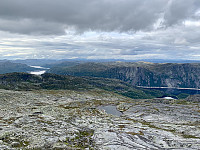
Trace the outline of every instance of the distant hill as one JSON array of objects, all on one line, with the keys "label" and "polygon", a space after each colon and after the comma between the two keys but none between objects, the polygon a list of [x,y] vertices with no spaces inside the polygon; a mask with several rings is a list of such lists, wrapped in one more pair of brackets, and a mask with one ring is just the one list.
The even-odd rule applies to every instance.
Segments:
[{"label": "distant hill", "polygon": [[28,65],[31,66],[29,65],[34,66],[43,66],[47,64],[51,64],[59,62],[59,63],[63,62],[61,61],[50,59],[25,59],[23,60],[11,60],[11,62],[15,63],[19,63]]},{"label": "distant hill", "polygon": [[31,67],[25,64],[15,63],[14,63],[7,61],[3,61],[1,62],[0,63],[0,74],[15,72],[26,72],[30,71],[37,70],[37,69]]},{"label": "distant hill", "polygon": [[98,78],[92,77],[79,77],[67,76],[52,74],[47,73],[40,76],[38,76],[26,73],[10,73],[8,74],[4,74],[0,75],[0,88],[4,89],[15,90],[38,90],[43,89],[52,90],[50,89],[58,90],[62,89],[75,90],[85,90],[97,88],[105,90],[114,92],[131,98],[140,99],[145,99],[159,97],[164,95],[165,93],[160,91],[154,90],[147,90],[139,88],[132,86],[129,84],[119,80],[113,79]]},{"label": "distant hill", "polygon": [[160,63],[140,62],[109,62],[105,63],[83,63],[72,67],[68,66],[59,66],[51,68],[48,72],[63,75],[83,76],[98,77],[118,79],[126,82],[132,85],[137,86],[161,87],[171,87],[194,88],[200,88],[200,63]]},{"label": "distant hill", "polygon": [[[85,61],[81,62],[83,61],[69,60],[65,59],[61,60],[51,59],[27,59],[23,60],[8,60],[13,63],[18,63],[25,64],[29,66],[40,66],[42,67],[49,68],[61,66],[73,66],[84,62]],[[1,60],[4,61],[5,63],[5,60]]]}]

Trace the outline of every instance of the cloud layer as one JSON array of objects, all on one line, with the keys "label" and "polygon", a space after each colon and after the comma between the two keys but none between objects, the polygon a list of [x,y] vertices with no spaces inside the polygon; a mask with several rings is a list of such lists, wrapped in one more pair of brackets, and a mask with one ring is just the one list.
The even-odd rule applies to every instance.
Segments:
[{"label": "cloud layer", "polygon": [[5,0],[0,0],[0,30],[19,33],[28,34],[32,33],[41,34],[64,34],[65,30],[69,28],[74,28],[78,31],[82,32],[91,30],[96,31],[114,31],[125,32],[145,30],[152,30],[154,26],[159,20],[164,20],[159,24],[165,27],[171,26],[180,22],[186,19],[194,17],[195,12],[200,8],[200,2],[197,0],[55,0],[57,1],[49,0]]},{"label": "cloud layer", "polygon": [[93,59],[102,58],[107,59],[111,58],[120,59],[147,59],[151,58],[160,59],[200,59],[200,0],[55,0],[0,0],[0,59],[9,58],[7,59],[26,58],[55,58],[59,59],[66,58],[84,58]]}]

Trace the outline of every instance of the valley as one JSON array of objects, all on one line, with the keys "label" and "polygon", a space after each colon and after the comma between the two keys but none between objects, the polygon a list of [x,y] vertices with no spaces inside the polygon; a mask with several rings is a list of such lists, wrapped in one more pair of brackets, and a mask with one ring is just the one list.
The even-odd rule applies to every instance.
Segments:
[{"label": "valley", "polygon": [[0,0],[0,150],[200,150],[200,14],[200,0],[57,0]]},{"label": "valley", "polygon": [[[161,76],[166,78],[160,78],[164,83],[169,80],[162,67],[164,64],[156,64],[140,62],[136,63],[110,62],[97,63],[63,62],[46,66],[44,74],[20,72],[12,72],[4,74],[0,74],[0,149],[4,150],[39,149],[70,149],[74,150],[87,149],[103,150],[108,149],[120,149],[127,150],[134,149],[141,150],[145,149],[160,150],[171,150],[175,149],[186,150],[198,150],[200,146],[200,106],[198,93],[195,93],[196,88],[190,87],[181,87],[187,83],[179,81],[179,75],[184,74],[186,75],[184,70],[176,76],[175,70],[171,74],[171,82],[176,86],[173,88],[169,87],[163,88],[159,84],[159,87],[149,87],[156,82],[159,83],[154,76]],[[198,79],[197,72],[192,72],[194,81]],[[177,66],[182,66],[182,64],[166,64],[172,68]],[[156,74],[150,73],[149,70],[156,70]],[[44,69],[40,67],[31,67],[34,69]],[[154,67],[161,68],[161,73]],[[187,73],[187,78],[191,72]],[[180,84],[176,84],[178,79]],[[36,70],[37,73],[42,70]],[[186,81],[191,79],[182,79]],[[193,82],[192,80],[186,84]],[[137,84],[134,82],[138,80]],[[190,64],[196,66],[199,65]]]}]

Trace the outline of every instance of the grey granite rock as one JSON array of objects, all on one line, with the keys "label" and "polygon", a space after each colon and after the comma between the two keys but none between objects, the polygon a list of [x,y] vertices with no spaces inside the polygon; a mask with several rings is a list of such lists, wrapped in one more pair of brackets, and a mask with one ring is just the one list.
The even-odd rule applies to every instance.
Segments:
[{"label": "grey granite rock", "polygon": [[[109,149],[113,150],[117,149],[130,150],[134,149],[141,150],[146,149],[171,150],[175,149],[186,150],[196,150],[200,149],[200,103],[188,103],[180,104],[175,101],[165,104],[157,102],[155,103],[151,100],[135,100],[124,97],[117,94],[96,89],[89,91],[51,91],[33,91],[31,92],[0,90],[0,149],[4,150],[21,149],[98,149],[102,150]],[[97,108],[106,105],[111,105],[116,107],[123,114],[120,116],[115,116]]]}]

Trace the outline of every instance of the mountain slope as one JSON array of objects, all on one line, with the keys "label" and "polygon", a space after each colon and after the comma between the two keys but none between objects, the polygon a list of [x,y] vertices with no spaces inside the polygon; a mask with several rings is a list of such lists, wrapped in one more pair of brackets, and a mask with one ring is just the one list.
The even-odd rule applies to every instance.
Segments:
[{"label": "mountain slope", "polygon": [[87,63],[81,64],[71,67],[55,67],[50,69],[49,72],[52,73],[67,75],[82,76],[89,76],[96,77],[111,78],[118,79],[129,83],[136,86],[140,86],[163,87],[171,87],[194,88],[200,88],[200,63],[188,63],[184,64],[170,63],[152,63],[142,62],[134,63],[116,62],[111,63]]},{"label": "mountain slope", "polygon": [[10,74],[6,74],[0,75],[0,88],[4,89],[17,90],[31,90],[46,89],[50,90],[51,89],[57,90],[61,89],[74,90],[80,90],[84,91],[85,90],[98,88],[101,89],[114,92],[131,98],[141,99],[145,99],[150,98],[159,97],[164,95],[164,92],[162,92],[155,90],[146,90],[132,86],[129,84],[119,80],[113,79],[98,78],[90,77],[79,77],[67,76],[52,74],[47,73],[40,76],[33,75],[26,73],[8,73]]},{"label": "mountain slope", "polygon": [[30,67],[27,65],[26,64],[14,63],[7,61],[4,62],[3,60],[1,63],[0,61],[0,74],[15,72],[25,72],[30,71],[37,70],[37,69]]}]

